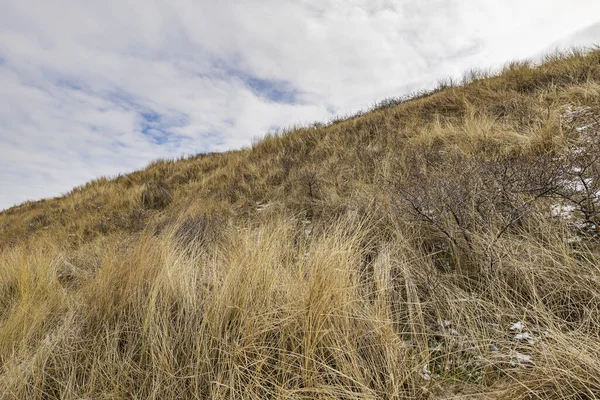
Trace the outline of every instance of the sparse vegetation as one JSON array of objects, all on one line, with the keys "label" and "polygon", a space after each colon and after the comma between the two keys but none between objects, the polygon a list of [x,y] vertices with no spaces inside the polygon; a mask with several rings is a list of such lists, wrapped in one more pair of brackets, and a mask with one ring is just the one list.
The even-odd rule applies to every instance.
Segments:
[{"label": "sparse vegetation", "polygon": [[154,163],[141,172],[88,183],[61,198],[26,203],[0,213],[0,397],[37,399],[132,398],[441,399],[445,398],[514,399],[600,399],[600,49],[550,56],[542,66],[513,62],[497,75],[473,70],[459,83],[449,80],[431,93],[380,102],[369,113],[268,136],[248,149]]}]

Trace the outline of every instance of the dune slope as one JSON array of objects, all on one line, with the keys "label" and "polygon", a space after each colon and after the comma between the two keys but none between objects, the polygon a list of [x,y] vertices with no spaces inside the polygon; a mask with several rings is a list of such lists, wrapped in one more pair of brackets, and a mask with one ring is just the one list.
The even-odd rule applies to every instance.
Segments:
[{"label": "dune slope", "polygon": [[544,64],[511,63],[495,76],[473,70],[460,82],[446,82],[431,93],[383,102],[366,114],[268,135],[249,149],[154,163],[142,171],[89,183],[60,198],[26,203],[0,213],[0,397],[5,398],[60,399],[102,398],[325,399],[402,399],[407,398],[590,399],[600,397],[600,50],[549,56]]}]

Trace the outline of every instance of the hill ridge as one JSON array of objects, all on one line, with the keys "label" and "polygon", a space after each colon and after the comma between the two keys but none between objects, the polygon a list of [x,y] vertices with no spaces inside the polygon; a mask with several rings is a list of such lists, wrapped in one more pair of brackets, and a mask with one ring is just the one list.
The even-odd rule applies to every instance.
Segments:
[{"label": "hill ridge", "polygon": [[540,65],[513,61],[495,76],[473,71],[459,84],[448,80],[429,93],[381,102],[370,111],[335,121],[273,133],[243,150],[154,162],[145,169],[110,179],[101,177],[58,198],[26,203],[0,212],[0,398],[440,398],[457,397],[530,399],[600,398],[600,84],[600,50],[551,55]]}]

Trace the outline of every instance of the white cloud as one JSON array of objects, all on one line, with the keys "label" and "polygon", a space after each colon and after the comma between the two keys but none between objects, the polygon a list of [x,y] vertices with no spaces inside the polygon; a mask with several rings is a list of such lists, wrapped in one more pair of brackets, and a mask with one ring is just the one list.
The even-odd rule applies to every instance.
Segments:
[{"label": "white cloud", "polygon": [[528,57],[563,39],[567,44],[594,38],[595,31],[573,36],[576,31],[598,21],[600,3],[591,1],[527,0],[488,1],[474,0],[387,1],[383,0],[260,1],[122,0],[92,1],[0,0],[0,153],[0,209],[25,200],[57,195],[92,178],[140,168],[155,158],[240,147],[272,127],[327,120],[332,112],[342,114],[372,105],[375,101],[425,87],[448,75],[459,75],[468,68],[498,66],[510,59]]},{"label": "white cloud", "polygon": [[547,53],[557,49],[567,49],[573,46],[585,48],[592,46],[600,46],[600,22],[598,22],[581,29],[580,29],[552,43],[543,53]]}]

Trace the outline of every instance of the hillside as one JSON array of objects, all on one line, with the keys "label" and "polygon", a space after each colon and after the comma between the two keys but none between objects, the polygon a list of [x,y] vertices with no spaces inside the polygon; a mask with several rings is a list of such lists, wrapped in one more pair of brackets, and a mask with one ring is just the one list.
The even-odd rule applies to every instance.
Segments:
[{"label": "hillside", "polygon": [[382,102],[368,113],[269,135],[248,149],[153,163],[142,171],[89,183],[60,198],[25,203],[0,213],[0,397],[45,399],[120,398],[309,399],[491,398],[506,399],[600,399],[600,49],[549,56],[541,66],[515,61],[494,76],[472,70],[461,82],[446,82],[430,93]]}]

